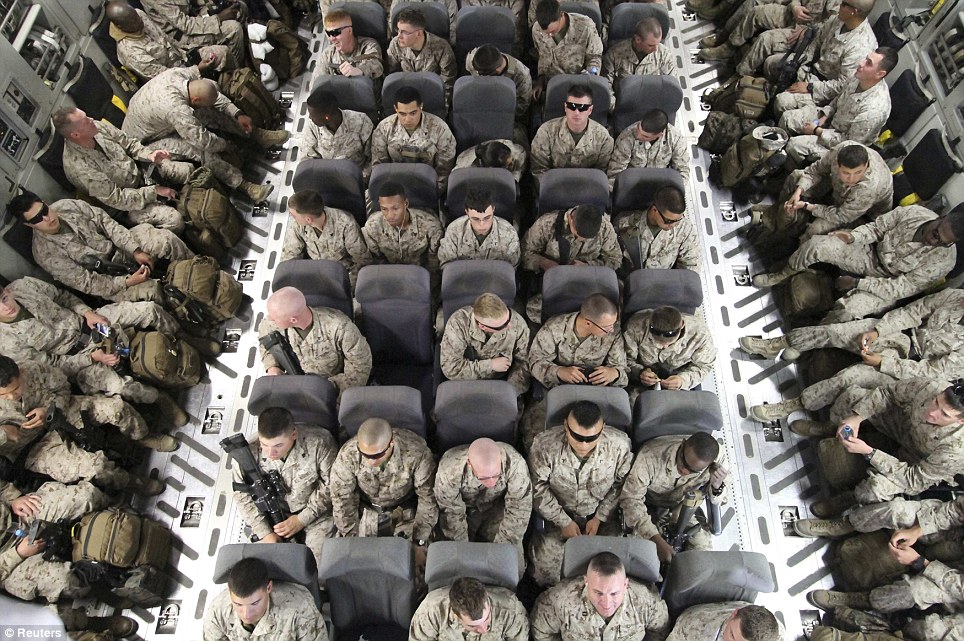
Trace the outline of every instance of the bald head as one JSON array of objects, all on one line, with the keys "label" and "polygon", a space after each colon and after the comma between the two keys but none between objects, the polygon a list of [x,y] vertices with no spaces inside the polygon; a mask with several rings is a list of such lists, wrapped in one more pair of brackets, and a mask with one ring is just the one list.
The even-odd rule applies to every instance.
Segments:
[{"label": "bald head", "polygon": [[485,486],[491,488],[497,484],[502,474],[502,448],[497,442],[488,438],[480,438],[471,443],[467,451],[468,463],[475,477]]},{"label": "bald head", "polygon": [[109,21],[126,33],[135,33],[143,30],[143,23],[140,17],[132,6],[125,0],[111,0],[106,7],[106,14]]},{"label": "bald head", "polygon": [[379,452],[387,448],[392,438],[392,429],[390,423],[385,419],[376,417],[372,417],[364,421],[360,426],[357,435],[359,447],[363,449],[367,452]]},{"label": "bald head", "polygon": [[210,107],[214,105],[217,99],[219,92],[217,85],[214,81],[204,78],[191,80],[188,84],[188,93],[191,106],[196,107]]},{"label": "bald head", "polygon": [[268,319],[283,329],[296,325],[301,325],[300,321],[310,312],[307,306],[305,296],[300,290],[290,286],[278,289],[268,299],[266,305]]}]

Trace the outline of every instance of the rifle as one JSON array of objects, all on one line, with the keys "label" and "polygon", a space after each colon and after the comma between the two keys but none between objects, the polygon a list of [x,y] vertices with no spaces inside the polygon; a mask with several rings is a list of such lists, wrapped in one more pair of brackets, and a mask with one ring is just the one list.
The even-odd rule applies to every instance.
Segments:
[{"label": "rifle", "polygon": [[287,338],[279,331],[275,330],[260,338],[260,343],[275,359],[280,367],[286,374],[303,375],[304,371]]},{"label": "rifle", "polygon": [[88,411],[82,411],[81,416],[84,426],[83,430],[76,428],[56,406],[51,405],[47,410],[46,425],[50,429],[58,432],[64,440],[73,443],[85,451],[90,452],[102,451],[109,458],[124,467],[136,466],[143,458],[143,448],[134,444],[130,439],[116,431],[112,431],[94,423]]},{"label": "rifle", "polygon": [[[687,542],[702,526],[698,523],[690,524],[698,508],[700,502],[697,493],[693,491],[686,492],[676,523],[667,524],[662,534],[664,539],[673,548],[674,554],[681,552]],[[706,500],[710,530],[713,535],[719,535],[722,531],[722,525],[720,508],[718,504],[712,502],[707,493]],[[662,598],[666,585],[665,572],[663,572],[664,580],[660,590],[660,597]],[[701,488],[701,493],[705,493],[709,486],[709,482]]]},{"label": "rifle", "polygon": [[127,263],[108,261],[97,257],[93,255],[84,255],[78,261],[81,266],[96,273],[111,276],[128,276],[135,273],[139,268],[139,266],[134,266]]},{"label": "rifle", "polygon": [[55,522],[38,519],[34,519],[30,526],[13,525],[6,532],[19,539],[26,538],[31,544],[41,539],[45,544],[43,559],[49,561],[57,559],[68,562],[72,560],[72,544],[70,532],[71,524],[67,519],[61,519]]},{"label": "rifle", "polygon": [[796,80],[798,71],[803,63],[803,57],[816,35],[816,28],[812,26],[808,26],[797,42],[793,49],[788,50],[781,59],[779,66],[779,74],[773,95],[783,92]]},{"label": "rifle", "polygon": [[277,469],[266,473],[261,470],[251,451],[248,442],[239,432],[220,441],[220,446],[240,467],[245,483],[234,483],[232,489],[250,494],[258,511],[266,517],[272,526],[279,524],[290,516],[290,510],[284,497],[287,492],[283,479]]}]

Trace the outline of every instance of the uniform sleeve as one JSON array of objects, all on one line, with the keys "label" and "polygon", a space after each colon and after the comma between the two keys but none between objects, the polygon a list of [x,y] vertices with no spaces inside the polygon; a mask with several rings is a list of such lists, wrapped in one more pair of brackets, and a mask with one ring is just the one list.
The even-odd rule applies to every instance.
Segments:
[{"label": "uniform sleeve", "polygon": [[435,161],[435,168],[440,182],[440,186],[445,184],[445,181],[451,172],[455,164],[456,148],[456,142],[454,136],[448,126],[443,121],[440,125],[439,140],[438,139]]},{"label": "uniform sleeve", "polygon": [[693,271],[700,272],[701,268],[701,250],[695,226],[689,222],[679,224],[683,226],[679,232],[681,237],[678,253],[674,266],[676,268],[688,269]]},{"label": "uniform sleeve", "polygon": [[288,220],[280,261],[305,258],[306,245],[301,235],[300,225],[292,220]]},{"label": "uniform sleeve", "polygon": [[465,352],[470,342],[466,334],[467,329],[461,326],[459,321],[462,315],[450,317],[446,326],[440,346],[440,362],[442,373],[450,380],[470,380],[486,378],[490,372],[489,359],[471,360],[465,357]]},{"label": "uniform sleeve", "polygon": [[374,128],[371,140],[371,164],[376,165],[382,163],[392,162],[388,150],[388,138],[390,127],[390,123],[384,120]]},{"label": "uniform sleeve", "polygon": [[717,354],[717,350],[711,336],[705,327],[700,327],[699,336],[694,340],[695,346],[694,350],[690,357],[690,362],[682,368],[676,374],[682,378],[683,382],[682,389],[691,389],[702,382],[712,371]]},{"label": "uniform sleeve", "polygon": [[[914,598],[919,608],[924,609],[932,605],[943,604],[951,605],[959,603],[964,599],[964,575],[960,571],[936,560],[930,562],[919,577],[932,583],[940,597],[932,599],[926,599]],[[926,590],[923,592],[936,595],[934,590]],[[915,577],[911,577],[909,581],[913,584]]]},{"label": "uniform sleeve", "polygon": [[519,322],[523,324],[522,330],[517,338],[513,347],[512,364],[508,372],[507,380],[513,387],[516,391],[517,395],[521,395],[528,390],[530,381],[530,370],[528,356],[529,338],[530,334],[524,320],[520,318]]},{"label": "uniform sleeve", "polygon": [[887,312],[876,324],[875,328],[879,335],[883,336],[922,326],[925,319],[930,317],[936,310],[949,304],[961,304],[964,300],[959,297],[953,289],[949,289],[922,298],[902,307]]},{"label": "uniform sleeve", "polygon": [[546,248],[553,235],[553,218],[540,217],[527,231],[524,237],[523,243],[522,268],[537,273],[541,272],[540,259],[545,256]]},{"label": "uniform sleeve", "polygon": [[414,470],[414,483],[415,491],[418,497],[413,535],[415,539],[429,539],[438,519],[438,507],[434,495],[434,486],[436,465],[430,450],[425,448],[420,454],[420,458]]},{"label": "uniform sleeve", "polygon": [[227,142],[210,131],[199,121],[190,107],[186,105],[172,105],[168,117],[168,121],[180,137],[191,144],[212,153],[225,151],[228,147]]},{"label": "uniform sleeve", "polygon": [[862,277],[857,281],[856,290],[870,293],[882,299],[895,301],[919,293],[930,285],[939,281],[950,272],[956,261],[956,248],[936,247],[927,252],[927,256],[919,261],[914,269],[891,277]]},{"label": "uniform sleeve", "polygon": [[873,221],[855,228],[851,232],[854,239],[854,245],[869,245],[880,241],[886,233],[900,225],[902,219],[905,215],[900,208],[879,216]]},{"label": "uniform sleeve", "polygon": [[36,282],[44,285],[41,288],[58,306],[69,309],[76,314],[83,315],[92,310],[90,306],[85,303],[72,293],[64,289],[58,288],[50,284],[39,280]]},{"label": "uniform sleeve", "polygon": [[372,263],[372,258],[357,222],[351,219],[344,229],[343,242],[346,249],[354,262],[356,270]]},{"label": "uniform sleeve", "polygon": [[51,404],[55,405],[61,411],[66,412],[70,399],[70,384],[64,372],[58,368],[43,365],[39,365],[39,368],[42,373],[43,387],[42,402],[45,407]]},{"label": "uniform sleeve", "polygon": [[871,391],[853,405],[852,410],[855,413],[867,419],[892,409],[898,406],[898,399],[895,394],[896,389],[895,384],[887,384],[889,385],[880,386]]},{"label": "uniform sleeve", "polygon": [[[302,138],[301,148],[304,153],[304,158],[320,158],[321,156],[317,149],[318,145],[318,126],[308,120]],[[289,222],[289,227],[291,226]]]},{"label": "uniform sleeve", "polygon": [[600,254],[598,258],[592,261],[588,261],[590,265],[595,265],[609,267],[616,271],[621,266],[622,260],[622,255],[617,237],[614,228],[607,218],[604,217],[598,235],[600,246]]},{"label": "uniform sleeve", "polygon": [[538,176],[551,168],[551,135],[548,121],[540,126],[533,139],[530,149],[530,171],[533,176]]},{"label": "uniform sleeve", "polygon": [[613,387],[626,387],[629,381],[628,376],[628,364],[624,344],[621,335],[614,340],[604,361],[604,365],[615,368],[618,372],[618,376],[616,380],[609,384]]},{"label": "uniform sleeve", "polygon": [[531,632],[533,641],[562,641],[562,634],[563,622],[560,610],[552,600],[553,592],[549,591],[539,596],[532,611],[530,623]]},{"label": "uniform sleeve", "polygon": [[328,485],[331,470],[337,451],[333,440],[322,437],[321,445],[314,454],[314,461],[317,466],[319,481],[314,491],[305,506],[298,515],[303,525],[307,526],[331,512],[332,506],[330,492]]},{"label": "uniform sleeve", "polygon": [[457,259],[457,246],[454,237],[455,233],[453,229],[451,234],[448,229],[440,241],[438,253],[438,260],[441,267],[448,263]]},{"label": "uniform sleeve", "polygon": [[603,128],[600,137],[599,146],[595,163],[594,168],[606,172],[614,150],[614,141],[611,135]]},{"label": "uniform sleeve", "polygon": [[[11,546],[0,554],[0,583],[3,583],[10,575],[24,560],[17,551],[15,546]],[[207,641],[207,636],[204,640]]]},{"label": "uniform sleeve", "polygon": [[936,504],[928,502],[922,503],[917,513],[917,524],[922,528],[924,535],[930,535],[964,525],[964,496],[959,496],[955,500]]},{"label": "uniform sleeve", "polygon": [[530,629],[527,614],[523,605],[516,599],[512,605],[512,615],[503,632],[503,637],[504,641],[529,641],[530,635]]},{"label": "uniform sleeve", "polygon": [[344,372],[333,376],[328,379],[339,388],[340,393],[350,387],[358,387],[366,385],[372,368],[372,356],[369,344],[355,324],[347,321],[337,330],[336,339],[336,344],[343,354]]},{"label": "uniform sleeve", "polygon": [[608,522],[612,518],[612,514],[618,504],[625,480],[630,471],[632,462],[632,452],[626,437],[626,446],[618,449],[616,458],[613,462],[614,468],[613,483],[608,493],[599,504],[596,511],[597,518],[604,522]]},{"label": "uniform sleeve", "polygon": [[[118,52],[122,64],[136,73],[139,77],[150,80],[168,69],[166,66],[153,56],[147,50],[140,47],[125,47],[123,56]],[[117,49],[121,49],[120,43]]]},{"label": "uniform sleeve", "polygon": [[263,367],[266,371],[273,367],[280,367],[274,356],[261,344],[260,339],[265,337],[273,331],[278,329],[265,315],[261,320],[258,326],[259,347],[258,347]]},{"label": "uniform sleeve", "polygon": [[666,602],[659,598],[653,588],[646,590],[649,597],[645,605],[645,611],[640,613],[645,621],[646,634],[645,641],[664,641],[670,630],[670,624]]},{"label": "uniform sleeve", "polygon": [[616,68],[617,66],[613,54],[613,49],[611,46],[602,57],[601,74],[607,81],[611,89],[615,88],[616,74]]},{"label": "uniform sleeve", "polygon": [[567,514],[552,491],[550,485],[550,479],[552,472],[552,465],[547,454],[545,447],[538,447],[539,443],[535,442],[530,452],[530,474],[533,491],[533,510],[560,528],[564,528],[572,521],[571,517]]},{"label": "uniform sleeve", "polygon": [[532,488],[527,469],[521,457],[516,454],[506,458],[511,468],[508,476],[506,491],[503,501],[504,505],[504,513],[499,530],[494,538],[493,543],[519,543],[526,531],[530,520],[532,509]]},{"label": "uniform sleeve", "polygon": [[680,173],[684,185],[688,184],[690,175],[690,166],[692,159],[689,147],[684,137],[682,135],[674,137],[672,148],[672,157],[669,165]]},{"label": "uniform sleeve", "polygon": [[125,276],[109,276],[85,269],[75,262],[75,257],[69,257],[57,252],[34,251],[33,255],[38,265],[44,269],[59,282],[66,286],[91,295],[109,299],[115,296],[127,288]]},{"label": "uniform sleeve", "polygon": [[412,618],[408,637],[408,641],[439,641],[441,635],[440,622],[438,618],[439,604],[433,599],[427,599],[421,603]]},{"label": "uniform sleeve", "polygon": [[362,54],[359,58],[355,60],[354,66],[361,70],[364,75],[374,79],[383,77],[384,73],[384,68],[382,52],[379,44],[374,39],[364,43],[364,45],[361,50]]},{"label": "uniform sleeve", "polygon": [[401,71],[400,49],[397,36],[392,39],[386,52],[387,66],[387,70],[389,74],[394,72]]},{"label": "uniform sleeve", "polygon": [[590,71],[594,66],[597,71],[601,68],[602,62],[603,46],[600,35],[594,27],[589,30],[589,38],[586,49],[584,67],[585,71]]},{"label": "uniform sleeve", "polygon": [[619,500],[626,526],[632,529],[633,536],[649,540],[660,533],[652,520],[645,503],[646,495],[654,476],[655,470],[652,464],[656,462],[648,450],[642,449],[637,456],[628,475],[625,480]]},{"label": "uniform sleeve", "polygon": [[802,194],[807,194],[816,186],[829,179],[831,164],[834,157],[834,153],[827,153],[815,162],[804,169],[800,169],[793,171],[791,175],[795,181],[795,185],[794,189],[800,189]]},{"label": "uniform sleeve", "polygon": [[612,190],[616,176],[621,172],[628,167],[634,140],[632,126],[624,130],[617,137],[614,144],[614,149],[607,168],[610,190]]},{"label": "uniform sleeve", "polygon": [[336,457],[331,469],[331,479],[330,486],[333,518],[337,529],[340,536],[357,536],[359,523],[358,515],[359,509],[359,498],[357,492],[357,480],[353,471],[349,466],[348,457],[352,454],[346,451],[346,447],[354,447],[354,441],[349,441],[352,445],[345,445]]},{"label": "uniform sleeve", "polygon": [[555,364],[556,350],[556,345],[551,332],[552,326],[544,325],[537,333],[529,352],[529,362],[531,375],[547,388],[552,388],[560,383],[558,376],[559,365]]},{"label": "uniform sleeve", "polygon": [[909,464],[877,449],[869,462],[885,479],[898,488],[894,493],[911,495],[920,493],[939,483],[952,480],[955,470],[959,469],[963,461],[959,449],[952,446],[943,446],[938,448],[916,464]]},{"label": "uniform sleeve", "polygon": [[202,636],[203,641],[230,641],[226,633],[227,623],[224,618],[226,614],[230,615],[230,609],[226,612],[221,608],[208,607],[203,623]]},{"label": "uniform sleeve", "polygon": [[146,208],[150,204],[157,201],[157,194],[154,185],[148,185],[141,187],[125,187],[117,184],[101,169],[88,163],[81,164],[65,164],[65,168],[72,183],[84,190],[92,197],[107,206],[123,211],[134,211]]},{"label": "uniform sleeve", "polygon": [[436,499],[440,512],[445,515],[441,521],[444,536],[452,541],[469,541],[466,514],[466,506],[461,496],[461,470],[443,457],[439,466],[434,489]]},{"label": "uniform sleeve", "polygon": [[962,369],[961,357],[960,353],[952,353],[919,360],[898,358],[887,355],[882,356],[879,368],[881,372],[889,375],[898,380],[903,380],[913,378],[920,378],[942,380],[954,380]]},{"label": "uniform sleeve", "polygon": [[447,103],[450,102],[450,98],[453,90],[455,80],[458,74],[458,69],[452,48],[447,42],[439,62],[440,69],[439,74],[445,87],[447,97]]},{"label": "uniform sleeve", "polygon": [[328,641],[328,637],[326,625],[322,613],[314,609],[313,604],[300,610],[299,621],[294,628],[299,632],[293,641]]}]

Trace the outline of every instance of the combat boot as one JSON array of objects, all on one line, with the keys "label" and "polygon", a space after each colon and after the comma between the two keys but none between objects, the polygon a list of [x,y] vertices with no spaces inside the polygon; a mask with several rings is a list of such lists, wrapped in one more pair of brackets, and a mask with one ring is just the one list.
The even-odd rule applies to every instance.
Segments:
[{"label": "combat boot", "polygon": [[265,202],[274,189],[274,184],[257,185],[248,181],[242,181],[238,187],[241,192],[255,204],[259,204]]},{"label": "combat boot", "polygon": [[720,46],[704,48],[699,51],[699,56],[706,61],[724,61],[732,59],[736,53],[736,49],[727,42],[723,42]]},{"label": "combat boot", "polygon": [[856,504],[856,500],[853,491],[846,491],[828,498],[819,500],[810,506],[810,510],[813,515],[821,519],[829,519],[839,517],[843,512]]},{"label": "combat boot", "polygon": [[836,433],[836,425],[829,422],[817,421],[805,419],[801,419],[791,422],[789,427],[790,431],[800,436],[807,437],[833,437]]},{"label": "combat boot", "polygon": [[798,273],[788,266],[776,272],[760,274],[753,277],[753,285],[761,288],[768,287],[772,287],[779,284]]},{"label": "combat boot", "polygon": [[268,148],[280,146],[289,140],[290,134],[285,130],[267,130],[255,127],[250,135],[250,139],[261,147]]},{"label": "combat boot", "polygon": [[792,412],[805,410],[801,401],[799,397],[785,400],[777,403],[757,405],[750,408],[750,415],[757,421],[765,423],[772,422],[787,416]]},{"label": "combat boot", "polygon": [[172,436],[164,434],[148,434],[147,436],[137,441],[141,446],[149,448],[159,452],[168,452],[175,451],[179,446],[179,442]]},{"label": "combat boot", "polygon": [[166,486],[164,482],[158,479],[148,478],[130,474],[129,479],[129,488],[135,493],[145,497],[157,496],[165,490]]},{"label": "combat boot", "polygon": [[814,590],[807,593],[806,597],[808,602],[818,608],[825,611],[831,612],[838,607],[844,607],[865,610],[872,609],[868,592],[845,592],[826,590]]},{"label": "combat boot", "polygon": [[[894,622],[893,615],[884,615],[877,612],[871,612],[842,606],[834,609],[833,623],[838,629],[851,632],[864,633],[865,637],[869,639],[868,633],[893,632],[900,629],[901,625]],[[890,639],[897,639],[901,637],[886,636]],[[873,638],[885,638],[874,634]]]},{"label": "combat boot", "polygon": [[175,427],[181,427],[187,424],[191,417],[169,396],[164,391],[159,391],[157,399],[155,402],[157,407],[163,415],[171,420]]},{"label": "combat boot", "polygon": [[116,615],[107,617],[87,617],[87,630],[95,632],[110,632],[114,637],[121,638],[131,636],[137,631],[138,627],[136,620],[125,616]]},{"label": "combat boot", "polygon": [[789,347],[789,342],[787,336],[782,336],[771,338],[759,338],[751,336],[746,336],[739,339],[740,346],[743,351],[749,354],[758,355],[768,358],[775,358],[783,350]]},{"label": "combat boot", "polygon": [[698,46],[701,48],[713,48],[724,44],[728,39],[728,34],[722,31],[719,31],[704,37],[699,41]]},{"label": "combat boot", "polygon": [[819,538],[838,539],[848,535],[854,532],[854,528],[847,519],[799,519],[793,522],[793,528],[797,535],[807,538]]},{"label": "combat boot", "polygon": [[688,10],[695,12],[711,7],[717,4],[721,0],[686,0],[685,5]]},{"label": "combat boot", "polygon": [[696,12],[701,19],[709,21],[715,21],[718,19],[724,18],[732,11],[734,7],[740,0],[723,0],[711,6],[700,9]]}]

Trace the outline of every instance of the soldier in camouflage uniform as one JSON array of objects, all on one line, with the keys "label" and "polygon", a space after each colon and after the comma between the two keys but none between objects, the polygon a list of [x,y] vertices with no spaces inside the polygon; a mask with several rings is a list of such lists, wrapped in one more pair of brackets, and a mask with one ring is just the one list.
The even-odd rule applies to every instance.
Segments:
[{"label": "soldier in camouflage uniform", "polygon": [[301,145],[305,158],[346,159],[353,161],[361,170],[363,182],[367,184],[371,171],[371,141],[374,125],[367,115],[356,111],[339,109],[336,95],[325,89],[315,89],[306,100],[308,117]]},{"label": "soldier in camouflage uniform", "polygon": [[316,79],[323,75],[330,75],[351,77],[365,76],[379,83],[384,75],[384,68],[381,48],[377,41],[371,38],[355,35],[351,15],[341,8],[327,13],[324,19],[324,26],[330,45],[323,48],[312,75],[311,82],[313,86]]},{"label": "soldier in camouflage uniform", "polygon": [[565,115],[545,122],[538,129],[532,141],[530,156],[530,167],[532,175],[537,178],[548,170],[555,168],[594,168],[606,171],[614,151],[614,142],[605,126],[591,119],[593,98],[589,86],[576,84],[569,87],[565,101]]},{"label": "soldier in camouflage uniform", "polygon": [[716,641],[720,639],[730,639],[746,641],[779,641],[783,639],[782,628],[774,615],[766,608],[741,601],[720,602],[691,606],[679,615],[672,631],[665,641]]},{"label": "soldier in camouflage uniform", "polygon": [[497,139],[477,144],[461,152],[457,157],[455,163],[454,169],[473,167],[492,168],[503,168],[509,170],[513,175],[517,184],[521,181],[522,172],[526,165],[527,154],[524,147],[508,139]]},{"label": "soldier in camouflage uniform", "polygon": [[530,30],[538,59],[537,72],[538,76],[533,85],[533,99],[540,100],[550,78],[558,74],[598,73],[601,66],[603,49],[602,41],[592,19],[580,14],[563,11],[558,0],[541,0],[533,4],[536,8],[536,19]]},{"label": "soldier in camouflage uniform", "polygon": [[656,191],[653,204],[646,210],[621,212],[616,220],[615,228],[622,250],[623,257],[619,275],[625,277],[637,269],[688,269],[699,272],[701,263],[701,252],[695,225],[685,216],[686,204],[684,193],[675,186],[667,185]]},{"label": "soldier in camouflage uniform", "polygon": [[604,418],[597,404],[587,401],[578,401],[571,406],[563,425],[553,427],[535,437],[528,459],[533,491],[533,511],[545,521],[544,527],[533,530],[527,549],[532,577],[543,586],[554,585],[560,581],[565,540],[580,535],[621,535],[621,527],[615,511],[624,480],[629,472],[632,459],[631,443],[628,436],[620,430],[604,425]]},{"label": "soldier in camouflage uniform", "polygon": [[[332,516],[331,499],[328,484],[332,465],[337,452],[337,445],[328,430],[296,425],[290,412],[283,408],[268,408],[258,416],[257,439],[250,442],[251,452],[263,474],[275,470],[280,473],[287,491],[284,497],[291,514],[281,523],[272,525],[268,518],[259,511],[250,492],[235,490],[234,499],[245,522],[262,543],[280,543],[286,540],[292,540],[303,530],[305,543],[311,550],[319,566],[324,541],[336,534]],[[232,458],[233,480],[234,484],[246,484],[246,480],[238,464]]]},{"label": "soldier in camouflage uniform", "polygon": [[[449,17],[449,34],[447,39],[441,38],[448,42],[454,47],[456,40],[456,19],[460,6],[456,0],[438,0],[441,5],[446,9]],[[418,5],[405,2],[402,0],[392,0],[391,5],[388,11],[388,15],[392,15],[397,12],[399,5],[408,8],[412,8],[419,9]],[[411,0],[416,3],[420,2],[435,1],[437,0]],[[402,22],[400,17],[397,22]],[[391,31],[388,35],[391,36]]]},{"label": "soldier in camouflage uniform", "polygon": [[653,109],[643,114],[641,120],[623,130],[616,139],[613,152],[607,170],[611,190],[617,175],[627,168],[672,168],[679,172],[684,184],[689,182],[691,156],[688,143],[682,132],[669,122],[666,113],[659,109]]},{"label": "soldier in camouflage uniform", "polygon": [[446,263],[457,260],[502,260],[517,267],[520,259],[520,250],[518,234],[510,221],[496,215],[491,193],[487,189],[470,186],[465,195],[464,205],[465,215],[457,217],[448,226],[440,242],[438,253],[439,265],[444,267]]},{"label": "soldier in camouflage uniform", "polygon": [[615,230],[610,222],[600,209],[592,205],[579,205],[564,212],[560,211],[550,212],[539,217],[526,233],[524,240],[523,267],[531,272],[542,273],[558,265],[580,265],[603,266],[618,270],[622,259]]},{"label": "soldier in camouflage uniform", "polygon": [[[7,208],[8,213],[33,229],[32,252],[37,264],[60,282],[83,293],[114,301],[164,301],[160,282],[150,276],[156,257],[173,261],[190,258],[194,255],[180,239],[170,232],[142,224],[128,230],[113,220],[102,210],[79,200],[61,200],[48,207],[35,193],[25,192],[10,201]],[[128,276],[112,276],[98,273],[82,264],[90,257],[99,260],[139,264],[138,271]]]},{"label": "soldier in camouflage uniform", "polygon": [[227,590],[216,596],[206,609],[203,626],[203,641],[246,641],[253,638],[282,639],[289,641],[329,641],[323,615],[317,607],[309,590],[300,584],[270,581],[267,565],[259,559],[247,558],[238,562],[228,573]]},{"label": "soldier in camouflage uniform", "polygon": [[146,14],[185,50],[189,50],[214,44],[222,44],[227,46],[233,59],[234,67],[246,66],[249,57],[243,24],[240,22],[243,4],[234,1],[216,15],[208,15],[205,11],[195,16],[191,15],[191,0],[142,0],[141,4]]},{"label": "soldier in camouflage uniform", "polygon": [[[275,291],[267,300],[266,313],[258,327],[259,339],[277,330],[286,338],[304,373],[326,377],[342,393],[346,388],[366,385],[371,371],[372,357],[368,343],[355,324],[341,312],[328,307],[308,307],[303,293],[294,287],[284,287]],[[279,375],[287,373],[280,367],[277,359],[261,345],[260,350],[262,363],[268,375]]]},{"label": "soldier in camouflage uniform", "polygon": [[498,639],[502,641],[529,641],[529,624],[525,609],[513,592],[505,588],[484,585],[474,578],[459,578],[451,585],[434,590],[425,597],[413,616],[409,634],[409,641],[462,641],[471,635],[487,639]]},{"label": "soldier in camouflage uniform", "polygon": [[629,366],[630,393],[632,402],[641,390],[651,389],[659,383],[661,389],[672,390],[690,390],[701,384],[712,371],[717,355],[717,350],[709,331],[702,319],[695,315],[681,313],[673,307],[666,306],[637,312],[630,319],[622,332]]},{"label": "soldier in camouflage uniform", "polygon": [[387,163],[423,163],[432,166],[437,173],[439,193],[445,193],[448,177],[454,164],[456,144],[454,136],[444,120],[423,110],[422,96],[417,89],[406,86],[397,90],[394,103],[395,115],[384,118],[375,128],[372,138],[372,164]]},{"label": "soldier in camouflage uniform", "polygon": [[403,185],[389,181],[382,185],[378,200],[379,210],[370,216],[362,229],[363,236],[376,263],[421,265],[429,270],[434,282],[439,279],[438,251],[442,235],[442,227],[437,215],[425,210],[410,208]]},{"label": "soldier in camouflage uniform", "polygon": [[614,91],[618,91],[618,81],[627,76],[658,75],[678,75],[674,56],[669,48],[662,44],[663,36],[661,25],[656,18],[648,17],[640,20],[635,24],[633,36],[610,46],[602,61],[602,74],[609,82]]},{"label": "soldier in camouflage uniform", "polygon": [[389,73],[398,71],[411,72],[425,71],[439,74],[445,87],[446,105],[450,103],[454,83],[458,73],[454,52],[449,42],[426,30],[426,23],[423,13],[418,8],[408,8],[399,12],[397,20],[397,35],[390,41],[387,51],[387,69]]},{"label": "soldier in camouflage uniform", "polygon": [[818,263],[829,263],[857,277],[844,275],[837,280],[837,287],[847,292],[824,319],[824,323],[852,320],[888,310],[899,300],[918,294],[938,282],[952,270],[956,260],[955,244],[958,238],[964,238],[964,214],[951,213],[940,217],[924,207],[914,205],[898,208],[852,230],[838,230],[826,235],[816,236],[805,242],[790,257],[787,265],[781,271],[754,276],[753,283],[758,287],[771,287]]},{"label": "soldier in camouflage uniform", "polygon": [[531,615],[532,641],[579,641],[587,639],[608,639],[612,641],[636,641],[644,638],[648,641],[663,641],[669,630],[669,618],[666,603],[662,601],[653,585],[630,580],[620,559],[610,552],[601,552],[589,562],[585,577],[568,579],[542,594],[537,600]]},{"label": "soldier in camouflage uniform", "polygon": [[[655,542],[660,562],[669,563],[677,550],[663,537],[667,527],[675,527],[675,510],[680,509],[688,493],[693,492],[701,504],[706,496],[715,504],[725,503],[725,480],[729,473],[716,439],[706,432],[697,432],[691,436],[677,435],[657,437],[643,444],[623,485],[619,502],[627,528],[631,528],[632,535]],[[689,525],[698,523],[701,527],[685,542],[685,549],[712,549],[711,539],[702,516],[698,520],[695,516]]]},{"label": "soldier in camouflage uniform", "polygon": [[493,44],[486,44],[472,50],[467,54],[465,62],[466,70],[471,76],[504,76],[512,80],[516,88],[516,119],[519,124],[527,125],[527,118],[532,95],[532,79],[528,67],[518,59],[502,52]]},{"label": "soldier in camouflage uniform", "polygon": [[292,195],[288,201],[288,208],[293,221],[287,225],[280,261],[295,259],[330,260],[339,262],[347,270],[353,288],[359,269],[371,263],[372,259],[359,227],[352,214],[344,210],[326,206],[320,194],[312,190],[303,190]]},{"label": "soldier in camouflage uniform", "polygon": [[472,306],[467,306],[455,311],[446,323],[440,346],[440,366],[445,378],[452,380],[501,379],[510,382],[519,397],[529,388],[529,365],[528,361],[529,329],[523,317],[514,310],[510,310],[498,296],[485,292],[477,298]]}]

